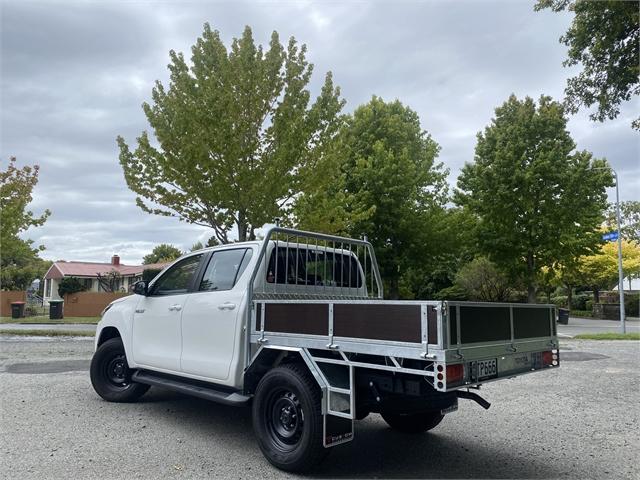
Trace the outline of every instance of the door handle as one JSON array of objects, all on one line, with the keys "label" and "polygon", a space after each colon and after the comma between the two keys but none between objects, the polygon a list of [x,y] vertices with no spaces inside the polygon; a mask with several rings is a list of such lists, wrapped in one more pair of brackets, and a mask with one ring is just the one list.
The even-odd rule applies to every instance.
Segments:
[{"label": "door handle", "polygon": [[182,308],[182,306],[178,304],[174,304],[168,308],[168,310],[173,311],[180,311]]},{"label": "door handle", "polygon": [[229,302],[225,302],[225,303],[218,305],[218,309],[221,310],[231,310],[235,309],[236,305],[236,304]]}]

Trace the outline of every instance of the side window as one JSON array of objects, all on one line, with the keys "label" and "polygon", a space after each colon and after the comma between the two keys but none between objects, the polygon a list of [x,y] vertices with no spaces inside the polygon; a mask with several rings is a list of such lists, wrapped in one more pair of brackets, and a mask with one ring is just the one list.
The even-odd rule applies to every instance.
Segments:
[{"label": "side window", "polygon": [[215,291],[230,290],[233,286],[246,267],[250,258],[252,253],[252,249],[235,249],[214,252],[210,260],[202,279],[199,289],[201,291]]},{"label": "side window", "polygon": [[195,272],[202,257],[201,254],[186,258],[172,267],[158,279],[154,286],[152,295],[167,295],[188,293],[190,282]]}]

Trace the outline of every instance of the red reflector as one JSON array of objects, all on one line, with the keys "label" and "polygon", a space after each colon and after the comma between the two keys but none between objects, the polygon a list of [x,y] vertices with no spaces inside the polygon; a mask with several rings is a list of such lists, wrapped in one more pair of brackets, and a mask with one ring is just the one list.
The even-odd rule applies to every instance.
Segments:
[{"label": "red reflector", "polygon": [[464,377],[464,368],[463,364],[456,364],[454,365],[447,365],[446,367],[447,383],[454,383],[461,382]]},{"label": "red reflector", "polygon": [[551,365],[553,364],[553,352],[551,351],[544,351],[546,352],[542,352],[542,362],[544,366]]}]

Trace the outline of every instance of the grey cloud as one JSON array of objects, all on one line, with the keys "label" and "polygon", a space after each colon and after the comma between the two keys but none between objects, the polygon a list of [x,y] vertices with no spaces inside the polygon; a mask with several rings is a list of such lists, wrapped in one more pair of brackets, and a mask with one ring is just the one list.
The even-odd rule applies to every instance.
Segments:
[{"label": "grey cloud", "polygon": [[[54,214],[44,227],[26,232],[29,237],[47,246],[46,258],[104,260],[119,252],[127,262],[135,263],[157,243],[170,242],[186,249],[198,240],[206,240],[211,231],[170,218],[150,216],[136,208],[133,194],[127,190],[118,161],[115,135],[122,135],[131,143],[148,126],[140,105],[149,98],[155,79],[167,82],[168,49],[175,49],[190,57],[189,47],[201,33],[204,21],[218,29],[227,45],[247,24],[252,26],[255,40],[266,45],[273,30],[280,32],[282,42],[292,35],[309,47],[308,59],[316,65],[311,89],[317,94],[325,72],[331,70],[347,101],[347,112],[376,94],[388,100],[398,98],[419,112],[423,126],[442,147],[440,158],[450,170],[453,185],[463,163],[472,160],[476,134],[490,122],[495,108],[511,94],[536,97],[544,93],[560,99],[570,71],[561,66],[566,50],[557,40],[571,22],[571,15],[533,11],[533,2],[477,2],[471,0],[452,2],[131,2],[31,2],[5,1],[1,8],[2,124],[0,157],[15,155],[24,163],[39,163],[42,168],[32,207],[36,212],[49,207]],[[629,127],[631,117],[638,116],[637,102],[626,106],[620,119],[602,124],[591,123],[584,112],[571,118],[569,127],[580,148],[608,158],[621,175],[622,199],[638,198],[640,172],[637,135]]]}]

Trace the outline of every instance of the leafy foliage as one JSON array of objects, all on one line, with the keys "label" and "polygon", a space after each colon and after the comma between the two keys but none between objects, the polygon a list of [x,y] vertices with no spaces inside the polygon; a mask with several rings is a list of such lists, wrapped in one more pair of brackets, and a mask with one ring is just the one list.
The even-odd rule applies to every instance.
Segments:
[{"label": "leafy foliage", "polygon": [[493,302],[508,301],[512,290],[510,281],[507,275],[500,271],[494,263],[484,257],[478,257],[466,265],[461,268],[456,277],[456,284],[461,287],[468,293],[469,299],[473,300]]},{"label": "leafy foliage", "polygon": [[[581,257],[578,262],[578,268],[579,276],[582,285],[591,287],[595,291],[613,288],[618,282],[618,251],[616,242],[606,242],[596,254]],[[625,277],[635,277],[640,276],[640,244],[623,240],[622,243],[622,251],[623,269]]]},{"label": "leafy foliage", "polygon": [[170,81],[168,89],[158,82],[153,90],[153,105],[144,103],[143,108],[157,141],[156,147],[145,131],[137,140],[137,148],[132,152],[123,138],[119,136],[120,160],[128,187],[137,194],[136,203],[146,212],[177,217],[188,222],[212,227],[219,243],[229,243],[229,231],[236,225],[240,241],[256,238],[253,230],[281,215],[282,208],[302,189],[300,171],[312,167],[322,156],[339,126],[338,115],[344,103],[339,97],[339,88],[334,87],[331,73],[327,74],[319,96],[312,104],[308,87],[314,67],[306,61],[306,45],[299,46],[292,36],[286,48],[280,43],[278,32],[273,32],[268,50],[255,45],[250,27],[246,27],[241,38],[233,40],[228,51],[218,33],[205,23],[203,34],[192,48],[191,66],[187,65],[182,53],[170,52]]},{"label": "leafy foliage", "polygon": [[[557,12],[567,9],[575,13],[572,25],[559,40],[569,47],[568,56],[564,63],[567,68],[581,63],[583,70],[576,76],[568,79],[565,104],[571,113],[576,113],[582,105],[589,107],[595,104],[598,109],[590,115],[592,120],[601,121],[617,117],[621,103],[630,100],[632,96],[640,94],[640,67],[638,61],[640,54],[640,4],[637,0],[627,1],[610,0],[606,1],[578,0],[538,0],[535,10],[549,8]],[[640,118],[634,121],[634,128],[640,128]]]},{"label": "leafy foliage", "polygon": [[143,264],[148,265],[148,264],[163,263],[171,262],[181,256],[182,254],[181,250],[176,247],[172,245],[163,243],[158,245],[153,249],[151,253],[144,256],[143,259]]},{"label": "leafy foliage", "polygon": [[[640,201],[625,201],[620,202],[621,222],[621,232],[622,238],[640,244]],[[605,224],[608,230],[617,230],[616,211],[616,204],[611,204],[606,213]]]},{"label": "leafy foliage", "polygon": [[64,295],[76,293],[81,292],[88,290],[88,287],[82,281],[75,277],[65,277],[60,280],[58,287],[58,295],[62,298],[64,298]]},{"label": "leafy foliage", "polygon": [[374,96],[370,102],[357,108],[351,116],[347,117],[333,149],[315,171],[316,176],[306,184],[311,186],[297,199],[293,211],[300,227],[332,232],[346,233],[356,237],[366,235],[374,246],[389,297],[398,298],[400,291],[400,277],[419,265],[429,268],[429,260],[437,249],[434,241],[437,230],[429,223],[432,216],[441,214],[446,200],[446,172],[441,163],[435,163],[440,147],[421,127],[417,113],[397,100],[388,103]]},{"label": "leafy foliage", "polygon": [[455,284],[448,287],[442,289],[435,293],[432,297],[433,300],[465,301],[469,300],[469,295],[467,290],[458,285]]},{"label": "leafy foliage", "polygon": [[604,160],[593,159],[591,153],[584,151],[574,152],[575,144],[566,128],[567,121],[560,104],[545,96],[541,97],[537,105],[530,97],[519,101],[513,94],[504,104],[496,109],[496,114],[490,125],[478,135],[474,163],[466,163],[458,179],[458,189],[455,194],[456,202],[478,217],[476,233],[480,250],[514,278],[520,278],[527,287],[529,302],[535,302],[536,281],[542,268],[594,251],[600,243],[600,226],[607,203],[605,187],[612,184],[612,177],[607,170],[593,170],[607,165]]},{"label": "leafy foliage", "polygon": [[209,238],[205,246],[206,247],[213,247],[219,245],[220,245],[220,243],[216,237],[215,238],[215,235]]},{"label": "leafy foliage", "polygon": [[624,297],[625,305],[625,311],[626,315],[631,316],[637,317],[639,315],[640,307],[640,293],[625,293]]},{"label": "leafy foliage", "polygon": [[2,250],[0,262],[0,278],[1,288],[7,290],[22,290],[27,288],[35,278],[42,277],[51,263],[38,258],[38,252],[44,249],[43,245],[34,248],[32,240],[24,240],[18,235],[29,228],[43,225],[50,214],[48,209],[40,216],[34,216],[33,212],[27,209],[28,204],[32,201],[32,191],[38,181],[39,165],[16,167],[16,157],[10,157],[6,170],[0,170],[0,243]]}]

